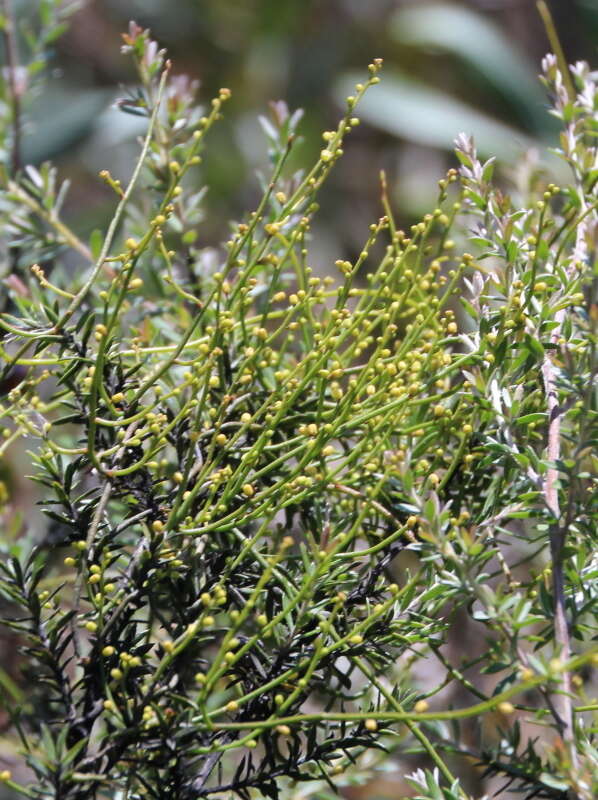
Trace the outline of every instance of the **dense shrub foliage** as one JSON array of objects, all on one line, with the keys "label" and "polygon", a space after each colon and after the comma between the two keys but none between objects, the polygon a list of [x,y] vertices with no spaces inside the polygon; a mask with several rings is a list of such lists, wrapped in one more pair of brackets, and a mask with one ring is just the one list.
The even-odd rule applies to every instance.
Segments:
[{"label": "dense shrub foliage", "polygon": [[3,228],[9,260],[2,328],[4,438],[0,450],[8,458],[24,439],[47,525],[36,541],[16,512],[9,485],[2,488],[4,536],[0,583],[6,627],[16,632],[30,691],[5,678],[3,696],[31,776],[21,784],[5,769],[0,780],[30,798],[111,798],[292,797],[297,782],[308,782],[313,797],[332,798],[334,786],[364,780],[389,757],[417,753],[422,767],[409,778],[419,798],[471,798],[457,776],[465,758],[531,798],[595,797],[597,765],[592,729],[591,668],[595,661],[597,418],[596,297],[596,83],[588,67],[544,59],[544,81],[563,128],[559,150],[573,177],[560,188],[539,170],[519,166],[509,194],[493,182],[493,161],[481,164],[469,137],[457,138],[459,166],[439,182],[438,206],[408,231],[397,229],[382,176],[382,217],[370,226],[362,252],[322,273],[310,256],[311,229],[320,189],[356,124],[358,99],[379,80],[380,60],[374,60],[336,129],[324,133],[319,161],[302,174],[288,170],[301,116],[277,102],[264,122],[272,168],[256,210],[231,225],[230,238],[218,252],[201,247],[199,172],[204,145],[230,94],[223,88],[205,112],[195,105],[194,86],[178,75],[147,33],[132,23],[123,48],[136,62],[140,87],[121,103],[123,111],[147,117],[147,132],[130,177],[122,183],[105,170],[100,176],[115,192],[111,225],[83,243],[59,216],[65,190],[52,166],[23,168],[15,157],[15,108],[5,106]]}]

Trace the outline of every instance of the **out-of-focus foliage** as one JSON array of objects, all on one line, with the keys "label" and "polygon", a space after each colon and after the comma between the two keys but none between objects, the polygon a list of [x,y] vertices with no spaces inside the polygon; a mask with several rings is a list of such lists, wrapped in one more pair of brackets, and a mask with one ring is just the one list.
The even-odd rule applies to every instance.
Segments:
[{"label": "out-of-focus foliage", "polygon": [[[234,92],[229,114],[206,167],[212,201],[201,233],[213,243],[224,235],[219,219],[237,213],[255,193],[254,169],[265,166],[265,154],[254,111],[267,108],[268,101],[283,98],[293,108],[309,105],[313,113],[303,126],[305,157],[318,153],[320,132],[334,120],[334,98],[342,106],[348,75],[376,54],[384,57],[387,68],[384,87],[371,94],[363,111],[364,124],[348,149],[346,159],[324,194],[324,218],[337,220],[321,237],[323,253],[342,242],[349,256],[359,243],[346,240],[346,230],[355,230],[359,214],[377,214],[378,192],[363,193],[363,176],[373,168],[386,169],[391,193],[407,220],[420,215],[433,200],[428,187],[449,164],[452,139],[460,128],[474,133],[481,152],[507,156],[550,137],[553,130],[536,79],[536,65],[549,47],[533,2],[441,2],[382,0],[287,0],[283,3],[266,0],[140,0],[87,0],[75,18],[73,28],[56,52],[59,68],[31,112],[32,122],[26,153],[35,162],[58,157],[65,170],[76,177],[87,202],[69,206],[76,229],[85,229],[90,211],[106,200],[91,183],[92,174],[103,164],[114,145],[133,140],[140,128],[107,108],[133,78],[114,55],[111,43],[132,17],[151,27],[167,46],[179,69],[199,79],[208,95],[224,84]],[[598,25],[598,11],[592,1],[553,2],[572,59],[592,56],[592,25]],[[22,19],[32,12],[37,0],[19,0],[16,6]],[[127,176],[127,150],[119,149],[121,162],[113,170]],[[87,173],[90,183],[80,182]]]},{"label": "out-of-focus foliage", "polygon": [[515,42],[497,24],[481,13],[469,10],[457,3],[433,2],[405,6],[395,14],[391,21],[392,34],[400,45],[447,55],[456,62],[464,67],[463,71],[472,87],[477,82],[494,96],[499,93],[503,101],[511,111],[513,120],[517,120],[524,129],[531,128],[539,132],[546,131],[545,99],[534,76],[536,71],[535,65]]}]

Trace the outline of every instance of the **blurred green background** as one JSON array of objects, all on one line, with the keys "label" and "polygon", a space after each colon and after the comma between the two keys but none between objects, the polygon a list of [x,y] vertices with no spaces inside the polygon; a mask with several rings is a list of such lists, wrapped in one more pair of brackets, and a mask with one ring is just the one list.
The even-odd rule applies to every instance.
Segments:
[{"label": "blurred green background", "polygon": [[[321,199],[322,208],[315,229],[317,266],[324,270],[337,257],[352,257],[362,246],[369,224],[381,214],[379,172],[385,169],[400,224],[406,226],[434,206],[437,180],[454,162],[452,140],[461,130],[475,134],[481,154],[511,160],[518,154],[539,152],[547,144],[556,144],[556,132],[537,73],[549,46],[534,0],[464,0],[460,3],[422,0],[86,0],[71,21],[68,32],[54,44],[51,73],[42,90],[25,109],[24,160],[35,164],[54,159],[61,177],[72,180],[63,213],[84,240],[112,215],[114,196],[96,174],[107,167],[115,177],[125,178],[132,168],[144,119],[120,112],[113,104],[135,86],[130,61],[120,53],[121,35],[131,19],[148,28],[173,59],[175,73],[186,73],[200,82],[199,101],[206,105],[222,85],[234,93],[221,123],[211,132],[199,180],[207,187],[205,216],[199,227],[197,244],[214,247],[227,235],[229,219],[238,219],[256,206],[260,190],[256,172],[268,170],[267,143],[257,119],[272,101],[284,99],[291,109],[305,108],[297,165],[310,165],[322,147],[321,132],[335,126],[355,82],[367,74],[367,62],[380,55],[385,61],[381,84],[370,91],[358,111],[362,124],[347,138],[344,157],[336,166]],[[549,1],[568,61],[595,60],[598,37],[598,0],[553,0]],[[416,759],[394,767],[374,785],[344,789],[342,795],[348,799],[407,796],[400,772],[421,765]],[[38,11],[41,0],[12,0],[18,21],[25,24]],[[17,676],[14,640],[1,638],[6,674]],[[493,789],[471,768],[462,770],[468,790],[480,793]],[[480,647],[464,633],[458,650]],[[20,506],[34,505],[23,483]],[[0,714],[0,739],[5,735],[7,719]],[[16,473],[28,472],[14,453]]]},{"label": "blurred green background", "polygon": [[[108,167],[118,177],[126,177],[143,122],[112,107],[133,83],[129,61],[120,54],[120,34],[131,19],[148,28],[172,57],[176,71],[200,80],[199,100],[206,104],[221,85],[234,92],[224,120],[211,136],[201,178],[208,187],[207,212],[198,235],[208,245],[216,244],[226,235],[227,221],[252,208],[259,190],[254,173],[267,165],[266,143],[257,119],[273,100],[284,99],[292,109],[304,107],[303,142],[296,159],[307,166],[322,147],[321,131],[335,125],[354,83],[365,75],[367,62],[380,55],[386,60],[381,84],[369,93],[358,111],[363,123],[351,136],[323,196],[318,232],[320,253],[336,257],[359,249],[368,223],[380,215],[378,172],[383,168],[388,174],[393,200],[404,225],[433,206],[437,179],[455,162],[450,152],[454,137],[461,129],[475,134],[481,154],[507,158],[554,139],[555,130],[537,74],[549,45],[533,0],[472,0],[456,2],[417,0],[84,0],[66,35],[57,42],[52,76],[30,111],[25,153],[33,163],[52,158],[73,184],[66,210],[75,228],[85,237],[110,211],[113,198],[97,178],[97,170]],[[598,0],[552,0],[550,4],[568,60],[593,59],[598,41]],[[19,14],[29,14],[36,1],[14,0]]]}]

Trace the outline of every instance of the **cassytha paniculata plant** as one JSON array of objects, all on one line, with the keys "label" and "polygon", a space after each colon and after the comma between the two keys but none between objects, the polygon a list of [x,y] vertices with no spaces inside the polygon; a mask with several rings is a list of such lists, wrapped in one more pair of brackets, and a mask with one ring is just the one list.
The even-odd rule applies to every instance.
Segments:
[{"label": "cassytha paniculata plant", "polygon": [[[7,611],[3,625],[19,634],[32,691],[5,698],[32,779],[20,783],[4,768],[0,780],[30,798],[112,798],[291,797],[294,782],[309,782],[319,798],[392,755],[419,752],[423,768],[410,776],[419,798],[468,798],[456,774],[466,758],[532,797],[594,797],[596,765],[589,714],[597,708],[584,689],[595,661],[596,523],[596,227],[595,76],[582,64],[569,71],[547,57],[544,76],[565,129],[560,147],[575,176],[563,189],[541,178],[510,197],[492,184],[493,162],[479,163],[473,142],[462,135],[456,145],[461,168],[439,181],[438,206],[407,233],[397,228],[383,182],[383,216],[372,225],[357,259],[336,261],[332,276],[320,277],[312,267],[308,245],[319,192],[357,121],[359,97],[379,80],[380,60],[374,60],[312,168],[296,175],[287,169],[300,118],[278,103],[265,123],[272,168],[257,209],[231,226],[231,236],[217,256],[201,247],[199,181],[205,141],[231,94],[223,88],[205,112],[197,108],[192,84],[177,75],[148,32],[131,23],[122,48],[136,63],[140,85],[120,106],[148,120],[130,180],[121,182],[106,169],[100,176],[115,193],[115,210],[109,226],[87,244],[59,216],[60,185],[52,168],[6,170],[3,193],[4,227],[19,275],[5,283],[11,306],[1,317],[3,378],[22,370],[22,380],[2,399],[4,457],[25,440],[49,531],[33,546],[25,530],[3,542],[0,587]],[[465,621],[484,645],[481,654],[450,651]],[[435,662],[442,679],[426,684],[419,666]],[[73,277],[62,260],[69,249],[81,263]],[[543,726],[541,738],[529,734],[529,719]],[[473,253],[460,251],[466,230]]]}]

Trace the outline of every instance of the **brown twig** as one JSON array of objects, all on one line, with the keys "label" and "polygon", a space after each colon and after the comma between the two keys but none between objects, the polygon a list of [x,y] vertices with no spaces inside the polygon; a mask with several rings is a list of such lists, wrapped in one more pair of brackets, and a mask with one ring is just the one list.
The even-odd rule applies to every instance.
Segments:
[{"label": "brown twig", "polygon": [[[559,406],[553,366],[550,356],[546,355],[542,365],[542,373],[546,397],[549,423],[548,431],[547,456],[551,464],[547,470],[544,482],[544,499],[555,520],[550,529],[550,545],[555,618],[554,623],[555,641],[560,651],[559,655],[562,661],[568,661],[571,653],[569,632],[566,614],[566,601],[564,589],[563,562],[563,553],[566,537],[566,529],[560,522],[560,506],[558,492],[558,470],[556,463],[560,458],[560,431],[562,410]],[[563,741],[568,748],[572,765],[576,765],[576,754],[574,741],[573,718],[570,674],[563,670],[560,681],[560,694],[554,704],[559,719],[557,720]]]},{"label": "brown twig", "polygon": [[[566,661],[571,655],[570,637],[567,623],[563,555],[571,514],[570,505],[562,521],[558,490],[559,469],[556,465],[561,456],[561,441],[560,436],[561,420],[567,409],[559,404],[553,362],[547,352],[541,368],[547,404],[548,420],[547,457],[551,465],[547,470],[543,486],[544,500],[554,519],[550,529],[550,548],[552,567],[552,584],[555,609],[554,629],[556,646],[560,649],[560,659]],[[569,672],[563,671],[560,680],[560,693],[554,703],[554,710],[558,715],[557,723],[564,743],[568,751],[572,767],[577,768],[577,758],[573,722],[573,710],[571,694],[571,677]],[[576,228],[576,240],[569,272],[575,268],[576,263],[585,261],[588,255],[585,237],[589,220],[584,216]],[[551,335],[551,343],[558,346],[566,313],[566,309],[560,308],[555,315],[556,326]],[[571,83],[569,91],[575,91]]]}]

